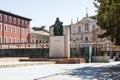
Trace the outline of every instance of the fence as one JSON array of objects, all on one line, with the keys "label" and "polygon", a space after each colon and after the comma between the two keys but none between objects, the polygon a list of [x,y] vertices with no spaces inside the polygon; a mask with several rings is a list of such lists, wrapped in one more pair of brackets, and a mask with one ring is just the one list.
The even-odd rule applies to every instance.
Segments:
[{"label": "fence", "polygon": [[49,49],[48,46],[49,48],[48,44],[34,43],[9,43],[11,44],[7,43],[5,44],[0,44],[0,57],[40,57],[44,58],[49,56]]},{"label": "fence", "polygon": [[[42,58],[50,56],[49,55],[49,47],[48,43],[3,43],[5,44],[0,44],[0,57],[42,57]],[[92,56],[104,56],[104,54],[106,54],[112,58],[115,56],[119,56],[120,54],[120,47],[118,46],[111,45],[109,44],[110,45],[106,44],[92,44]],[[70,57],[73,58],[84,58],[88,57],[89,54],[87,53],[89,53],[87,48],[85,47],[76,46],[78,47],[74,47],[70,49]],[[87,44],[83,44],[81,45],[85,45]]]},{"label": "fence", "polygon": [[33,48],[48,48],[49,47],[48,43],[2,43],[4,44],[0,44],[0,49],[20,49]]},{"label": "fence", "polygon": [[110,59],[113,59],[115,57],[119,57],[120,55],[120,46],[116,46],[111,43],[99,42],[100,43],[95,42],[97,43],[81,43],[77,42],[72,45],[70,51],[71,49],[70,53],[71,51],[71,57],[84,58],[88,59],[89,57],[89,50],[86,48],[90,46],[92,47],[92,55],[90,56],[94,57],[94,56],[96,57],[92,59],[95,59],[98,55],[98,57],[102,57],[102,58],[99,59],[101,59],[104,57],[105,58],[105,57],[103,56],[108,56],[108,58],[107,59],[106,57],[107,61],[109,57]]}]

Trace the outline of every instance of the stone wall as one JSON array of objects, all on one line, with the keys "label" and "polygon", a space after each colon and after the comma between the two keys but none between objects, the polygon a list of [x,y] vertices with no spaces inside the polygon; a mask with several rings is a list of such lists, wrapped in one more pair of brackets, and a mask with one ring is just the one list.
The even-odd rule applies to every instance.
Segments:
[{"label": "stone wall", "polygon": [[110,56],[92,56],[92,62],[109,62],[110,58]]}]

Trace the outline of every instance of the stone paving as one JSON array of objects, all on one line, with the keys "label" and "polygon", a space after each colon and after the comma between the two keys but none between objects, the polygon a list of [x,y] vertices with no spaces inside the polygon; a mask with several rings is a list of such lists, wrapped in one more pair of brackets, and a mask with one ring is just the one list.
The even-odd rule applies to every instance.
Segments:
[{"label": "stone paving", "polygon": [[0,68],[0,80],[119,80],[120,78],[120,62],[112,62],[110,63],[91,63],[75,64],[52,64],[36,65],[28,66],[16,67],[4,68]]},{"label": "stone paving", "polygon": [[0,68],[11,68],[18,67],[31,66],[39,65],[48,64],[55,64],[55,62],[45,61],[47,62],[42,61],[40,62],[0,62]]},{"label": "stone paving", "polygon": [[86,67],[78,68],[72,70],[65,73],[58,74],[47,77],[36,79],[37,80],[120,80],[120,63],[115,65],[114,64],[114,63],[106,65],[104,64],[100,66],[96,65]]}]

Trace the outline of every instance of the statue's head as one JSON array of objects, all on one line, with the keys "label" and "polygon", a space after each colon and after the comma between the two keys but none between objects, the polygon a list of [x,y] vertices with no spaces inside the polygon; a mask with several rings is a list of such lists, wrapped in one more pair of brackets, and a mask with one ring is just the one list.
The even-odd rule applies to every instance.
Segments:
[{"label": "statue's head", "polygon": [[59,21],[59,18],[57,16],[56,21]]}]

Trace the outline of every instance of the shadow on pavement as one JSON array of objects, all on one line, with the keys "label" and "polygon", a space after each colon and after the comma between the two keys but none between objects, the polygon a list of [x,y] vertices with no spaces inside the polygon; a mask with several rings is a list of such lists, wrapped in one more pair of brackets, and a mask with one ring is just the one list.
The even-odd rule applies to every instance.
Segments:
[{"label": "shadow on pavement", "polygon": [[89,67],[79,68],[75,69],[70,72],[66,74],[63,75],[68,75],[74,77],[78,77],[79,79],[79,77],[83,79],[81,80],[120,80],[120,64],[117,65],[104,67]]}]

